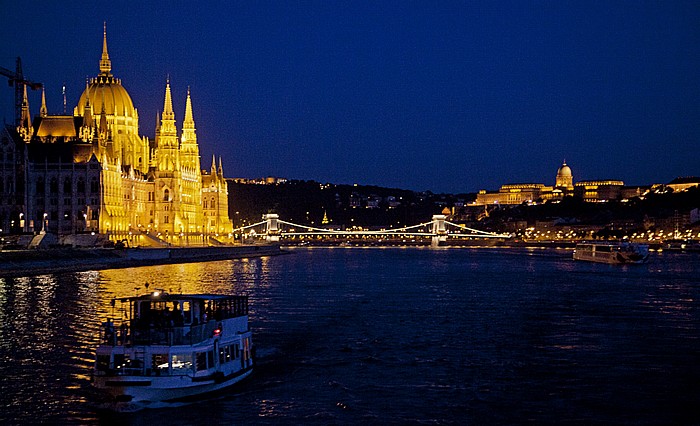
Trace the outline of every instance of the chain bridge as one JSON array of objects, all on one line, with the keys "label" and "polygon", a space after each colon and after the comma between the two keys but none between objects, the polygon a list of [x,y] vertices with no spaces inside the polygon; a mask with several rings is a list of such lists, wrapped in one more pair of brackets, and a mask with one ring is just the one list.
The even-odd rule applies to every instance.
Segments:
[{"label": "chain bridge", "polygon": [[260,239],[272,242],[278,242],[282,240],[294,240],[303,241],[311,239],[328,239],[350,241],[354,239],[374,240],[417,239],[430,240],[432,246],[437,246],[449,239],[509,239],[510,235],[484,231],[449,222],[446,215],[433,215],[431,221],[405,227],[374,230],[355,228],[349,230],[345,229],[335,229],[331,227],[316,227],[308,225],[297,224],[280,219],[277,214],[266,214],[260,222],[234,229],[232,233],[241,235],[243,239]]}]

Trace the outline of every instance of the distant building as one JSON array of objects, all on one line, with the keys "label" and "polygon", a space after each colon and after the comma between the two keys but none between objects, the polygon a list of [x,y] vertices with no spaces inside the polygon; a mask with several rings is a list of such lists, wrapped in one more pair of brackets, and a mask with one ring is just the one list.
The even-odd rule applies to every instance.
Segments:
[{"label": "distant building", "polygon": [[[643,194],[645,187],[631,187],[625,186],[622,180],[603,180],[574,182],[571,168],[564,162],[557,172],[554,186],[546,186],[541,183],[523,183],[502,185],[498,192],[491,192],[484,190],[478,192],[475,205],[518,205],[524,203],[531,203],[560,200],[566,196],[574,195],[582,198],[588,202],[600,202],[629,199]],[[700,178],[684,178],[683,182],[678,182],[675,186],[685,188],[700,185]]]},{"label": "distant building", "polygon": [[262,185],[272,185],[283,184],[287,182],[287,178],[282,178],[269,176],[264,178],[238,178],[228,179],[235,183],[241,184]]},{"label": "distant building", "polygon": [[700,186],[700,177],[678,177],[665,186],[672,188],[676,192],[680,192],[688,190],[688,189]]},{"label": "distant building", "polygon": [[554,186],[546,186],[541,183],[519,183],[502,185],[498,192],[491,192],[484,190],[480,190],[475,201],[475,205],[490,205],[494,204],[505,205],[516,205],[534,202],[560,199],[567,195],[571,195],[574,191],[573,178],[572,172],[569,166],[564,162],[557,172]]},{"label": "distant building", "polygon": [[622,199],[622,191],[624,187],[624,182],[619,180],[603,180],[599,181],[581,181],[576,183],[574,189],[574,194],[584,199],[584,201],[591,202],[598,202]]}]

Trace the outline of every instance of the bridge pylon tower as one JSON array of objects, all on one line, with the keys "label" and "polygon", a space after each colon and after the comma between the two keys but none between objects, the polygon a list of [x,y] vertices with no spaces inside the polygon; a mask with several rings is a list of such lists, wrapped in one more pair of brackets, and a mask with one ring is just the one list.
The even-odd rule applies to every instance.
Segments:
[{"label": "bridge pylon tower", "polygon": [[432,237],[431,246],[435,247],[439,246],[441,242],[447,242],[447,231],[445,226],[446,216],[441,214],[439,215],[432,215],[432,226],[431,231],[433,235]]},{"label": "bridge pylon tower", "polygon": [[278,225],[279,218],[279,214],[270,213],[272,214],[266,214],[264,217],[266,221],[266,240],[270,242],[279,242],[280,238],[280,234],[281,232]]}]

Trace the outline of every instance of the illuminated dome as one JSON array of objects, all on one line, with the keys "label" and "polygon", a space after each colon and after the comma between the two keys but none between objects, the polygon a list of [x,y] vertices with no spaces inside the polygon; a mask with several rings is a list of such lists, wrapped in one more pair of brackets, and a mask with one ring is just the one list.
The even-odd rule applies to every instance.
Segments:
[{"label": "illuminated dome", "polygon": [[569,166],[564,162],[562,166],[558,169],[557,176],[558,177],[570,177],[572,176],[572,172]]},{"label": "illuminated dome", "polygon": [[81,96],[78,104],[77,111],[82,114],[88,98],[93,115],[98,115],[102,112],[103,104],[106,115],[129,116],[134,117],[134,106],[130,96],[126,90],[121,84],[120,80],[111,76],[100,75],[98,77],[91,79],[90,83]]},{"label": "illuminated dome", "polygon": [[77,115],[82,115],[88,99],[91,110],[93,115],[100,115],[104,106],[105,115],[133,117],[136,115],[133,103],[125,88],[121,84],[121,79],[115,78],[111,73],[111,62],[107,51],[106,30],[105,26],[103,42],[103,48],[100,63],[100,74],[96,77],[91,79],[85,90],[82,94],[76,109]]},{"label": "illuminated dome", "polygon": [[561,167],[558,169],[555,181],[555,186],[558,187],[569,188],[573,188],[573,177],[572,172],[569,166],[564,162]]}]

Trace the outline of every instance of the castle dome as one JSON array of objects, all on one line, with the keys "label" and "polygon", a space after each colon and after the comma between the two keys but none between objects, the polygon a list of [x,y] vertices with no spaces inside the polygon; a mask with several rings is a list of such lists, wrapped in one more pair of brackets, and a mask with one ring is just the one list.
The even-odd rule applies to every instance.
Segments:
[{"label": "castle dome", "polygon": [[558,169],[555,181],[555,186],[561,188],[573,188],[573,177],[571,169],[564,161],[561,167]]},{"label": "castle dome", "polygon": [[572,176],[572,172],[569,166],[564,162],[562,166],[558,169],[557,176],[558,177],[570,177]]}]

